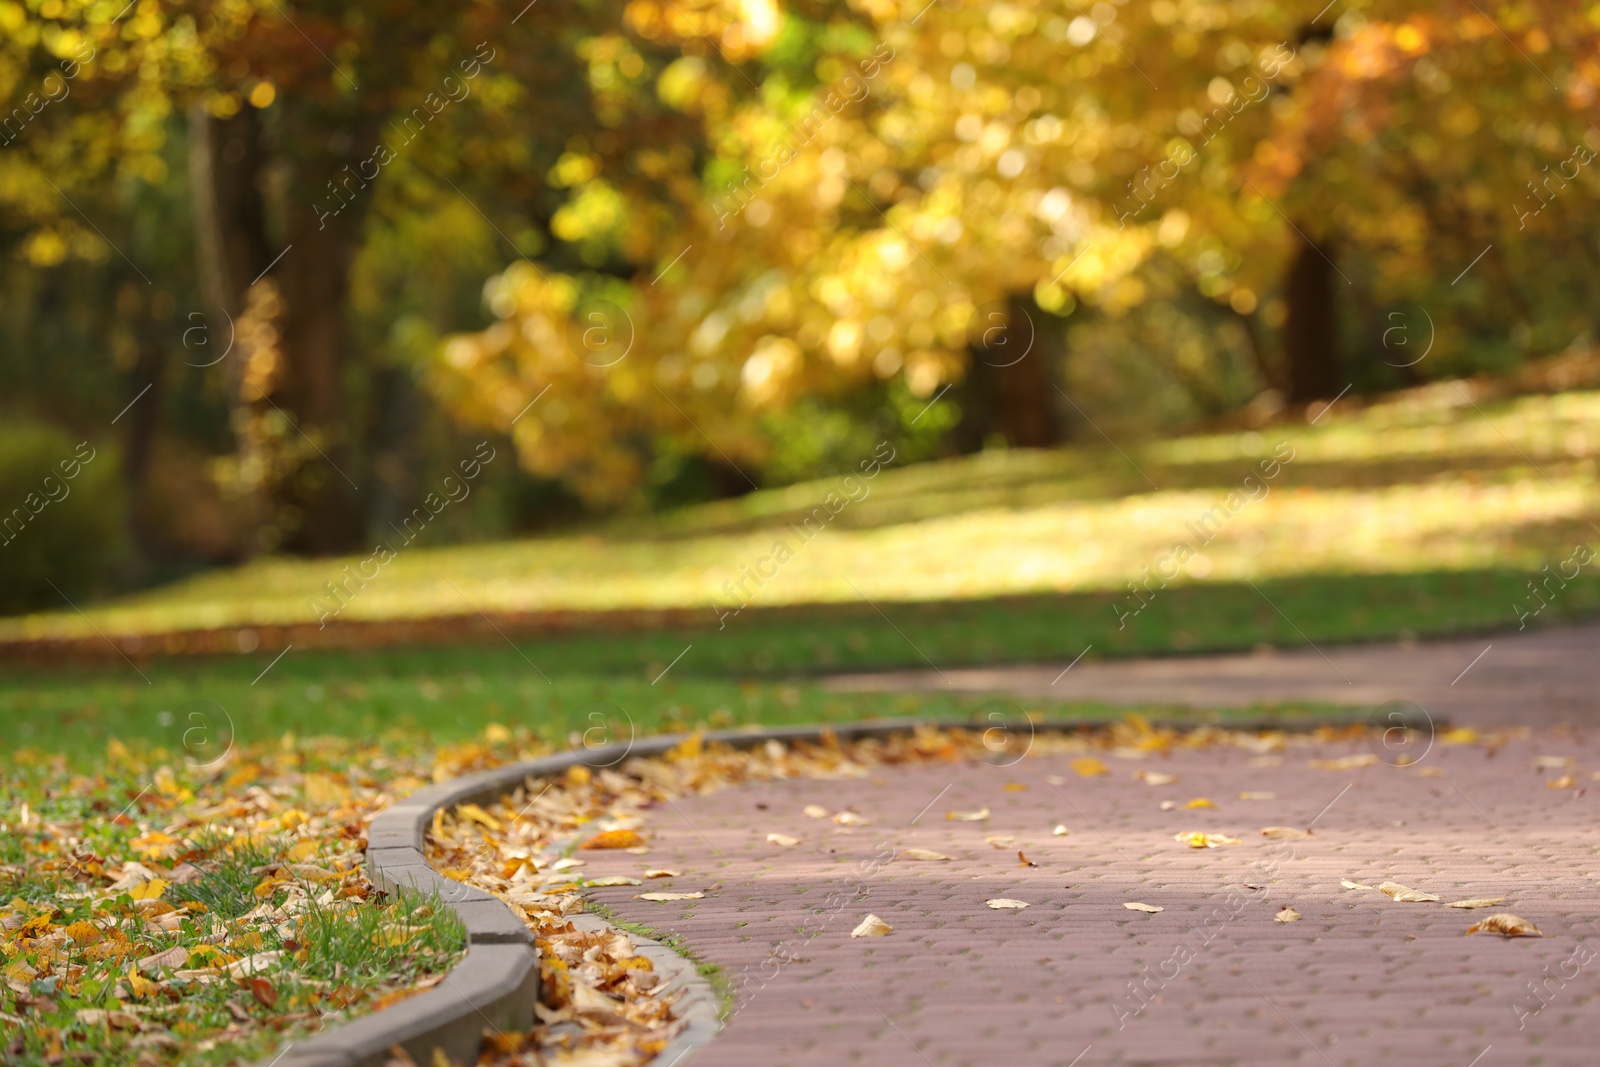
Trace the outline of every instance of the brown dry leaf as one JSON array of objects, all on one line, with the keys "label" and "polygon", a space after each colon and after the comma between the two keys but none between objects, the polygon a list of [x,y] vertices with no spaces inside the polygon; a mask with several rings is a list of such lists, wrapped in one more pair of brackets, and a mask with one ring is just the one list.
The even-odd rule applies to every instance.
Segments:
[{"label": "brown dry leaf", "polygon": [[869,914],[851,931],[850,938],[867,937],[878,937],[885,936],[893,931],[893,927],[874,914]]},{"label": "brown dry leaf", "polygon": [[1314,769],[1335,770],[1351,770],[1375,765],[1379,763],[1378,757],[1370,752],[1357,755],[1328,759],[1312,759],[1308,765]]},{"label": "brown dry leaf", "polygon": [[1281,826],[1270,826],[1262,829],[1261,834],[1271,839],[1300,839],[1312,836],[1311,831]]},{"label": "brown dry leaf", "polygon": [[668,878],[672,878],[680,876],[680,872],[675,869],[652,869],[644,871],[644,877],[648,879]]},{"label": "brown dry leaf", "polygon": [[1037,867],[1038,864],[1028,859],[1023,851],[1019,849],[1017,854],[1019,861],[1019,866],[1026,867]]},{"label": "brown dry leaf", "polygon": [[1134,779],[1143,780],[1147,785],[1156,786],[1161,786],[1175,783],[1180,780],[1178,776],[1162,772],[1145,770],[1134,771]]},{"label": "brown dry leaf", "polygon": [[954,857],[934,851],[925,849],[913,848],[900,852],[900,858],[922,861],[951,861]]},{"label": "brown dry leaf", "polygon": [[1124,902],[1123,907],[1128,910],[1152,914],[1164,911],[1163,906],[1156,906],[1141,902]]},{"label": "brown dry leaf", "polygon": [[869,825],[871,820],[852,811],[846,810],[837,813],[832,816],[832,821],[837,824],[847,826],[860,826]]},{"label": "brown dry leaf", "polygon": [[1274,921],[1278,923],[1287,923],[1300,921],[1302,915],[1289,906],[1284,906],[1274,917]]},{"label": "brown dry leaf", "polygon": [[629,829],[615,829],[595,834],[578,847],[584,850],[605,850],[638,847],[644,845],[644,839],[637,831]]},{"label": "brown dry leaf", "polygon": [[990,816],[990,811],[986,806],[975,811],[948,811],[946,817],[948,821],[975,822],[987,820]]},{"label": "brown dry leaf", "polygon": [[1216,805],[1208,798],[1200,797],[1189,800],[1184,806],[1187,809],[1213,809]]},{"label": "brown dry leaf", "polygon": [[1411,889],[1393,881],[1385,881],[1376,887],[1379,891],[1384,893],[1397,902],[1437,902],[1441,899],[1438,896]]},{"label": "brown dry leaf", "polygon": [[767,842],[783,847],[792,847],[801,844],[801,839],[776,832],[768,833],[766,838]]},{"label": "brown dry leaf", "polygon": [[1220,833],[1210,833],[1199,831],[1179,832],[1174,836],[1174,840],[1186,844],[1190,847],[1198,849],[1219,847],[1228,844],[1238,844],[1239,840]]},{"label": "brown dry leaf", "polygon": [[803,809],[803,814],[808,817],[818,819],[829,818],[830,812],[825,808],[819,805],[813,804],[808,804]]},{"label": "brown dry leaf", "polygon": [[1022,909],[1031,906],[1026,902],[1008,898],[995,898],[984,901],[989,908],[997,910],[1014,909]]},{"label": "brown dry leaf", "polygon": [[151,976],[164,968],[174,970],[182,968],[189,958],[189,950],[180,944],[164,951],[139,959],[136,964],[140,971]]},{"label": "brown dry leaf", "polygon": [[1510,913],[1497,913],[1471,925],[1465,933],[1469,935],[1481,932],[1499,933],[1508,938],[1522,936],[1541,937],[1542,933],[1535,925],[1520,917]]},{"label": "brown dry leaf", "polygon": [[1080,777],[1094,777],[1105,776],[1110,773],[1105,763],[1094,757],[1085,756],[1072,760],[1071,767]]},{"label": "brown dry leaf", "polygon": [[637,895],[637,898],[656,902],[665,902],[696,899],[703,899],[704,893],[700,891],[693,892],[655,892]]},{"label": "brown dry leaf", "polygon": [[277,965],[282,953],[277,950],[255,953],[227,965],[226,972],[233,977],[244,977],[267,970],[271,969]]},{"label": "brown dry leaf", "polygon": [[1504,903],[1507,898],[1503,897],[1493,898],[1473,898],[1449,902],[1446,907],[1470,910],[1492,907]]},{"label": "brown dry leaf", "polygon": [[277,1004],[278,994],[275,988],[265,978],[253,977],[248,980],[248,985],[252,995],[257,1001],[265,1007],[270,1008]]},{"label": "brown dry leaf", "polygon": [[625,876],[609,876],[590,880],[587,885],[595,887],[637,886],[643,884],[641,879]]}]

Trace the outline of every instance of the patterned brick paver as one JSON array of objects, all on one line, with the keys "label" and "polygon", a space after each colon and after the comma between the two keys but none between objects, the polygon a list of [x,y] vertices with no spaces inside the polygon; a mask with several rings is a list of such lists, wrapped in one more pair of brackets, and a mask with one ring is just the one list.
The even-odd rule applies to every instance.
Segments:
[{"label": "patterned brick paver", "polygon": [[[585,853],[591,877],[675,867],[680,878],[592,892],[622,916],[680,935],[695,952],[727,969],[740,1004],[725,1032],[693,1059],[698,1066],[766,1064],[1094,1065],[1105,1064],[1506,1065],[1595,1063],[1600,1007],[1600,845],[1590,771],[1600,767],[1598,740],[1549,729],[1494,746],[1433,744],[1416,766],[1318,769],[1309,762],[1369,751],[1364,743],[1323,744],[1264,754],[1222,747],[1127,759],[1106,755],[1110,776],[1081,778],[1064,755],[1034,755],[1008,768],[970,763],[885,769],[864,780],[771,782],[676,802],[653,814],[649,855]],[[1502,909],[1537,923],[1542,940],[1462,935],[1471,922]],[[1398,903],[1375,891],[1342,889],[1344,877],[1373,886],[1388,879],[1441,896],[1441,903]],[[803,806],[858,810],[873,822],[852,828],[803,816]],[[1172,840],[1176,831],[1225,831],[1241,843],[1196,850]],[[851,939],[848,933],[870,911],[895,927],[887,938]],[[700,902],[650,903],[638,892],[707,889]],[[1308,839],[1271,841],[1259,832],[1268,825],[1314,826]],[[1447,908],[1444,901],[1502,895],[1508,903],[1482,912]],[[884,858],[911,847],[954,855],[947,863]],[[1177,783],[1154,787],[1132,777],[1141,768],[1179,776]],[[1026,911],[991,911],[983,902],[999,896],[1029,901]],[[948,822],[946,811],[990,808],[986,822]],[[1216,808],[1161,810],[1160,801],[1210,798]],[[774,830],[803,840],[792,848],[766,842]],[[1572,757],[1569,770],[1538,765],[1547,756]],[[1286,925],[1273,918],[1287,904],[1304,917]],[[1129,900],[1163,907],[1158,915],[1126,910]],[[1240,792],[1274,793],[1274,799],[1240,799]],[[1038,866],[1019,867],[1018,847]],[[1575,784],[1548,787],[1569,773]]]}]

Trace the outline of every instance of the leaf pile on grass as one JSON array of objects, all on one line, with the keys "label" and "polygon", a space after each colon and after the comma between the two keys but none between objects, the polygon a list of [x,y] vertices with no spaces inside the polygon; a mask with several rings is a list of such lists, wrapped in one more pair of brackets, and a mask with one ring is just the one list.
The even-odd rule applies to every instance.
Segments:
[{"label": "leaf pile on grass", "polygon": [[0,797],[0,1058],[8,1065],[112,1064],[151,1067],[174,1063],[228,1063],[263,1056],[293,1037],[390,1004],[441,979],[464,949],[464,931],[452,912],[433,901],[385,895],[361,873],[366,826],[371,814],[434,777],[450,777],[524,754],[509,746],[469,745],[426,758],[338,740],[297,741],[288,736],[270,745],[238,746],[222,761],[196,768],[159,749],[138,755],[114,741],[93,774],[73,773],[65,758],[24,751],[8,756]]},{"label": "leaf pile on grass", "polygon": [[[578,930],[569,917],[584,910],[583,889],[593,886],[660,884],[669,891],[638,894],[646,900],[700,900],[717,886],[671,887],[677,872],[652,868],[644,830],[646,811],[667,801],[751,782],[780,779],[864,777],[876,769],[899,764],[991,760],[1005,755],[986,748],[984,732],[922,729],[909,734],[844,742],[828,734],[818,743],[769,741],[750,750],[703,743],[698,733],[661,758],[629,758],[610,768],[573,767],[562,776],[532,780],[493,804],[467,804],[436,813],[428,840],[429,860],[447,876],[489,891],[513,907],[534,932],[541,951],[542,993],[538,1024],[529,1034],[496,1034],[497,1064],[533,1064],[572,1060],[618,1067],[641,1064],[665,1047],[684,1024],[672,1011],[679,989],[661,979],[623,931],[591,933]],[[1108,728],[1069,735],[1042,733],[1031,739],[1029,755],[1103,753],[1146,756],[1174,748],[1241,747],[1260,752],[1316,742],[1317,737],[1203,728],[1185,733],[1152,726],[1136,714]],[[563,853],[602,849],[623,851],[639,857],[639,875],[587,880],[581,873],[585,861]],[[1321,731],[1320,740],[1360,736],[1346,731]]]}]

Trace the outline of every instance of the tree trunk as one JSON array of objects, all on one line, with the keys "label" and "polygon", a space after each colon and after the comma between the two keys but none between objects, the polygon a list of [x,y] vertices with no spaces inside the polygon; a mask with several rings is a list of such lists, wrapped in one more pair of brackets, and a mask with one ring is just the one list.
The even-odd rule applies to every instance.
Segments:
[{"label": "tree trunk", "polygon": [[1335,276],[1331,245],[1318,246],[1302,238],[1290,264],[1285,284],[1287,315],[1283,331],[1289,402],[1300,403],[1332,397],[1340,391],[1339,376]]},{"label": "tree trunk", "polygon": [[354,494],[359,489],[347,474],[351,466],[347,428],[355,423],[345,408],[344,379],[348,346],[345,307],[353,251],[345,238],[345,228],[333,223],[320,224],[310,201],[290,203],[287,208],[289,249],[277,269],[285,299],[284,352],[287,361],[284,395],[299,431],[319,455],[309,457],[288,486],[290,500],[305,518],[285,543],[291,550],[317,556],[357,548],[362,531]]},{"label": "tree trunk", "polygon": [[1012,296],[1003,307],[991,304],[979,309],[978,331],[969,349],[970,365],[961,401],[966,412],[957,436],[966,451],[977,451],[992,435],[998,435],[1011,447],[1050,447],[1062,441],[1051,362],[1058,350],[1063,334],[1028,298]]}]

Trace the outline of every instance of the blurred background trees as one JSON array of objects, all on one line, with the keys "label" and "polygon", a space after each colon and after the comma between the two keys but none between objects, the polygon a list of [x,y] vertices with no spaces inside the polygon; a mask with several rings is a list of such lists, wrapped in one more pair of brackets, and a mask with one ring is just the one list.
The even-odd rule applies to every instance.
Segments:
[{"label": "blurred background trees", "polygon": [[101,582],[140,583],[268,551],[319,554],[358,548],[410,510],[485,433],[511,441],[519,464],[492,465],[471,505],[444,516],[440,538],[490,537],[611,510],[669,506],[850,468],[888,439],[903,462],[997,446],[1044,447],[1077,436],[1154,434],[1217,420],[1255,420],[1450,375],[1511,372],[1540,357],[1586,353],[1594,329],[1600,8],[1568,2],[1298,3],[1192,0],[1114,3],[682,0],[374,5],[272,0],[0,0],[0,268],[6,280],[0,371],[9,410],[0,485],[30,483],[43,441],[93,442],[121,486],[77,496],[94,515]]}]

